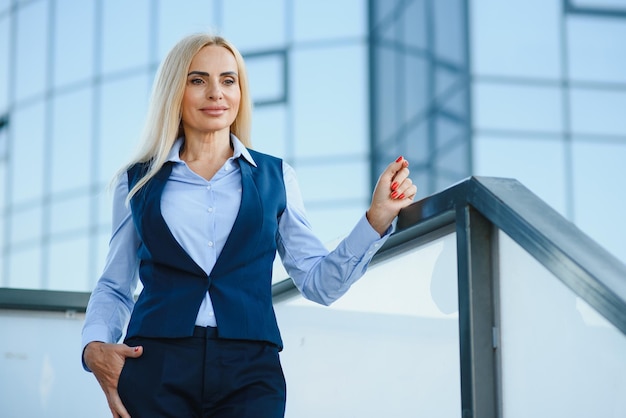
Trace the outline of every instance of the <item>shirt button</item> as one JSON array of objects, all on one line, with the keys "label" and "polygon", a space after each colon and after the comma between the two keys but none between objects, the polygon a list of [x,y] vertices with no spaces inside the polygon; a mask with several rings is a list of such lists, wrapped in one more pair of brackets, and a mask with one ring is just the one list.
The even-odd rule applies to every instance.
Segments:
[{"label": "shirt button", "polygon": [[211,241],[209,241],[208,244],[209,247],[213,247],[214,245],[215,244]]},{"label": "shirt button", "polygon": [[208,210],[209,213],[212,213],[213,212],[213,208],[211,207],[209,207]]},{"label": "shirt button", "polygon": [[209,184],[206,188],[208,189],[206,190],[211,190],[212,188],[211,184],[210,186]]},{"label": "shirt button", "polygon": [[226,165],[224,169],[227,171],[229,171],[231,167],[229,166],[231,165]]}]

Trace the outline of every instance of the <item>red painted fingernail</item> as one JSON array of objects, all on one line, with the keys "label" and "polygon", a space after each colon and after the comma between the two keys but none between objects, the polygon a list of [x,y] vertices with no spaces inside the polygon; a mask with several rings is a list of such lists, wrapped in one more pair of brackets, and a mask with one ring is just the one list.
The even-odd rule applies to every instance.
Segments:
[{"label": "red painted fingernail", "polygon": [[408,160],[404,160],[403,163],[404,166],[407,167],[409,166],[409,164]]},{"label": "red painted fingernail", "polygon": [[397,198],[400,199],[404,199],[405,195],[403,194],[402,194]]},{"label": "red painted fingernail", "polygon": [[398,192],[397,191],[393,191],[393,193],[391,193],[391,197],[395,199],[398,195]]},{"label": "red painted fingernail", "polygon": [[138,352],[140,347],[139,346],[135,346],[137,347],[134,347],[134,351],[137,352]]},{"label": "red painted fingernail", "polygon": [[400,162],[403,158],[404,157],[400,156],[396,159],[396,162]]},{"label": "red painted fingernail", "polygon": [[398,188],[399,184],[397,182],[393,182],[395,183],[392,183],[391,188],[392,191],[394,191]]}]

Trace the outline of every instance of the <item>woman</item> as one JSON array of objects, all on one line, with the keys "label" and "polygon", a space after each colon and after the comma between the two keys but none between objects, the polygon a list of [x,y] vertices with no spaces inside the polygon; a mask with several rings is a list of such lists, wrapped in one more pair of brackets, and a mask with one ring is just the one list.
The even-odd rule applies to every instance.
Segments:
[{"label": "woman", "polygon": [[[346,239],[329,253],[309,228],[293,170],[279,159],[249,149],[251,105],[244,62],[236,48],[221,37],[199,34],[184,38],[167,55],[157,77],[139,154],[118,174],[113,203],[113,232],[104,271],[91,296],[83,330],[83,366],[94,373],[104,392],[114,417],[284,417],[285,384],[278,353],[283,348],[271,301],[271,272],[277,250],[288,273],[306,298],[328,305],[342,295],[364,273],[375,250],[384,242],[400,209],[410,204],[417,190],[408,177],[408,162],[400,157],[383,172],[373,194],[371,206]],[[132,294],[139,278],[144,287],[135,304]],[[115,343],[125,334],[124,345]]]}]

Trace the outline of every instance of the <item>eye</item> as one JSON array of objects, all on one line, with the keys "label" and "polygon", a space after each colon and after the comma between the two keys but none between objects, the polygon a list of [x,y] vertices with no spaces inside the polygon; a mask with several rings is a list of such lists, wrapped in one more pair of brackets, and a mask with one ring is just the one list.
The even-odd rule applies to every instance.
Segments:
[{"label": "eye", "polygon": [[193,78],[189,80],[189,83],[193,85],[200,85],[205,81],[201,78]]},{"label": "eye", "polygon": [[229,86],[236,84],[236,81],[233,79],[228,78],[230,79],[224,79],[224,84],[228,85]]}]

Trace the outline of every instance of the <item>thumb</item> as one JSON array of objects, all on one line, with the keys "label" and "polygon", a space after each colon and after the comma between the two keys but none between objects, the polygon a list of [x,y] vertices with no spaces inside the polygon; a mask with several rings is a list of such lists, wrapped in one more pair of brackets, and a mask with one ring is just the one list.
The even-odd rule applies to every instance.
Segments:
[{"label": "thumb", "polygon": [[143,353],[143,347],[141,346],[135,346],[133,347],[128,347],[126,355],[126,357],[136,358],[140,357]]},{"label": "thumb", "polygon": [[409,165],[408,161],[402,156],[399,156],[396,160],[389,164],[387,168],[383,174],[386,175],[389,179],[393,178],[396,174],[398,172]]}]

